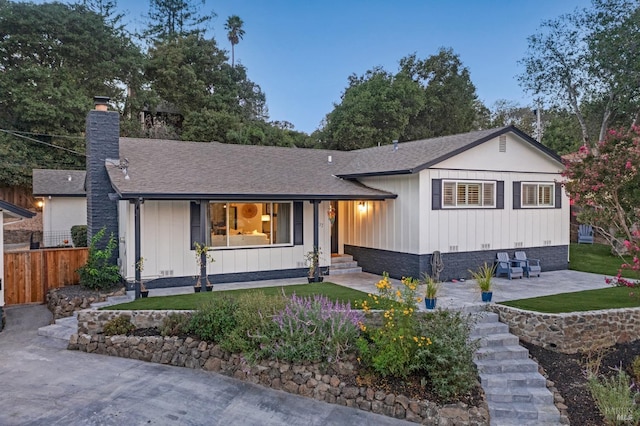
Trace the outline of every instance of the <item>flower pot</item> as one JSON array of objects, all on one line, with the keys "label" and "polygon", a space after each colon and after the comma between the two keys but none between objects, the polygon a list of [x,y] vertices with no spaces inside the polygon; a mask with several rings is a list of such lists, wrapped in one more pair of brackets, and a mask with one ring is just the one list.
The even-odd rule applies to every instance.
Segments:
[{"label": "flower pot", "polygon": [[197,293],[201,292],[202,287],[200,286],[194,286],[194,291]]},{"label": "flower pot", "polygon": [[426,309],[430,310],[435,309],[437,300],[437,298],[425,298],[425,303]]},{"label": "flower pot", "polygon": [[324,277],[322,276],[320,276],[316,278],[314,277],[308,277],[308,283],[321,282],[323,282]]},{"label": "flower pot", "polygon": [[213,286],[212,285],[208,285],[205,287],[207,292],[211,292],[213,290]]},{"label": "flower pot", "polygon": [[492,298],[492,291],[484,291],[481,293],[482,301],[485,302],[491,302]]},{"label": "flower pot", "polygon": [[141,289],[140,294],[142,298],[147,298],[149,293],[149,290],[142,290]]}]

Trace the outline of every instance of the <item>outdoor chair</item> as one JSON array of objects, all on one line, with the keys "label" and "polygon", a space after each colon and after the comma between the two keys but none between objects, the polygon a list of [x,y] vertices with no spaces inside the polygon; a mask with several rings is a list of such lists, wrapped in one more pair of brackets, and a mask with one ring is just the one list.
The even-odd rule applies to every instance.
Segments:
[{"label": "outdoor chair", "polygon": [[527,258],[525,251],[516,251],[514,255],[515,256],[515,260],[521,262],[521,266],[523,267],[525,275],[529,278],[532,275],[540,276],[541,272],[540,259]]},{"label": "outdoor chair", "polygon": [[582,243],[593,244],[594,242],[594,233],[593,229],[591,225],[581,224],[578,229],[578,244]]},{"label": "outdoor chair", "polygon": [[520,262],[510,259],[508,254],[505,252],[499,252],[497,254],[495,275],[497,277],[503,274],[507,275],[508,279],[517,278],[522,278],[524,270],[522,266],[519,266]]}]

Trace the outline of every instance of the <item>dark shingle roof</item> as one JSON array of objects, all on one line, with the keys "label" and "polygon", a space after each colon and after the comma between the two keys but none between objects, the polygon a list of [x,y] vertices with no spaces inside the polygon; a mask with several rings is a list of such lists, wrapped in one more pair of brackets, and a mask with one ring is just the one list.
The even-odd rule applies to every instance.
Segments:
[{"label": "dark shingle roof", "polygon": [[84,188],[86,171],[67,170],[33,169],[33,196],[46,196],[50,195],[65,196],[82,196],[87,195]]},{"label": "dark shingle roof", "polygon": [[560,157],[512,125],[504,127],[477,131],[467,133],[401,143],[398,145],[398,149],[394,151],[393,145],[388,145],[352,151],[357,156],[341,170],[338,176],[352,178],[375,175],[408,174],[417,172],[445,160],[482,143],[506,133],[513,132],[555,160],[561,162]]},{"label": "dark shingle roof", "polygon": [[6,201],[0,200],[0,212],[4,212],[0,215],[0,220],[2,215],[5,213],[11,216],[23,218],[31,218],[35,216],[35,213],[13,204]]},{"label": "dark shingle roof", "polygon": [[[246,145],[223,144],[215,142],[205,143],[142,139],[120,138],[120,158],[128,160],[127,178],[118,167],[111,165],[106,166],[113,186],[123,198],[142,197],[149,198],[186,198],[252,199],[374,199],[395,198],[394,194],[367,187],[357,182],[342,179],[335,176],[338,170],[354,157],[354,153],[322,150]],[[332,156],[332,163],[328,164],[328,156]]]}]

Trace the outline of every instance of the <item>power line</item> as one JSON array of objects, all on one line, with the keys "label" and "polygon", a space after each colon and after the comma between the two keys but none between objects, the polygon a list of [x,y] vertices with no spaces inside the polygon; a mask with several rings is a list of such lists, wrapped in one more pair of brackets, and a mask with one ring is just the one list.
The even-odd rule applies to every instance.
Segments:
[{"label": "power line", "polygon": [[13,136],[25,139],[30,141],[48,146],[59,149],[81,156],[86,156],[86,154],[67,148],[46,142],[26,136],[19,134],[14,131],[4,129],[0,129],[0,131]]},{"label": "power line", "polygon": [[[69,139],[80,139],[84,140],[86,138],[83,136],[59,135],[46,134],[40,133],[21,131],[19,131],[11,130],[11,132],[23,134],[26,134],[38,136],[45,136],[58,138]],[[1,130],[7,130],[5,129],[0,129]]]}]

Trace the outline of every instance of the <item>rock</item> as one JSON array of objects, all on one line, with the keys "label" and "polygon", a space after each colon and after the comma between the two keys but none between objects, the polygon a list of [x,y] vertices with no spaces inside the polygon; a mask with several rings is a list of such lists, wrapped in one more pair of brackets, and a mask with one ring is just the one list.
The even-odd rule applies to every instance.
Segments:
[{"label": "rock", "polygon": [[221,369],[221,360],[218,358],[211,357],[205,362],[204,367],[205,370],[210,371],[219,372]]}]

